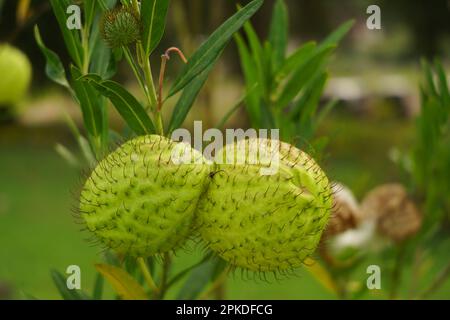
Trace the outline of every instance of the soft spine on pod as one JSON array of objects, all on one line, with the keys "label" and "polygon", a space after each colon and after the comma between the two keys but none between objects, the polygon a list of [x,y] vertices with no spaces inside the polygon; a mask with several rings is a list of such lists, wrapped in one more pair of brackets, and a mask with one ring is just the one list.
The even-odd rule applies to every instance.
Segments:
[{"label": "soft spine on pod", "polygon": [[230,263],[232,267],[237,267],[257,272],[280,272],[298,267],[315,251],[328,220],[332,204],[331,190],[327,177],[311,157],[291,145],[277,141],[280,147],[276,150],[279,161],[278,171],[270,175],[261,175],[261,169],[271,165],[270,161],[262,159],[255,163],[248,160],[252,154],[251,143],[258,145],[260,150],[269,150],[274,141],[263,139],[240,140],[237,144],[227,146],[219,153],[219,157],[226,158],[226,154],[233,154],[238,150],[246,149],[244,162],[240,163],[236,161],[231,164],[219,164],[207,191],[201,199],[197,214],[197,224],[203,239],[211,250]]},{"label": "soft spine on pod", "polygon": [[[207,187],[211,166],[198,161],[182,164],[175,164],[172,160],[174,148],[180,144],[160,136],[153,135],[136,138],[126,143],[100,162],[87,180],[80,194],[80,214],[87,227],[103,245],[119,253],[145,257],[171,251],[182,245],[190,237],[196,209],[199,199]],[[194,157],[202,159],[202,155],[192,149]]]}]

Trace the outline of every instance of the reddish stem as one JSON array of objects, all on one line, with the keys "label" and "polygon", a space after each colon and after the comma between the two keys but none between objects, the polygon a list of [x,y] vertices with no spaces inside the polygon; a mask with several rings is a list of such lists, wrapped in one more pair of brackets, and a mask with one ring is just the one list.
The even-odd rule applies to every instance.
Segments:
[{"label": "reddish stem", "polygon": [[165,53],[161,56],[162,61],[161,62],[161,66],[159,79],[159,83],[158,104],[158,111],[161,111],[163,103],[163,97],[162,99],[163,92],[164,80],[167,61],[170,60],[170,53],[172,52],[176,52],[183,62],[186,63],[188,62],[186,58],[181,50],[175,47],[170,47],[172,48],[167,49]]}]

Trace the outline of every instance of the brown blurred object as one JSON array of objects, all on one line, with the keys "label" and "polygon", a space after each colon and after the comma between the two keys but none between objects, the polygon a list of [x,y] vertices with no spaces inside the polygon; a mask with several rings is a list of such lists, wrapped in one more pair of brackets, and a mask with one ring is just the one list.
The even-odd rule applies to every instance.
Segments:
[{"label": "brown blurred object", "polygon": [[407,192],[403,186],[399,184],[386,184],[378,187],[369,192],[363,200],[361,206],[361,211],[364,219],[375,219],[377,226],[377,231],[381,234],[396,242],[400,242],[417,233],[421,226],[422,222],[422,216],[412,200],[408,196]]},{"label": "brown blurred object", "polygon": [[333,203],[331,215],[327,226],[323,234],[319,248],[319,252],[323,260],[329,265],[335,267],[346,267],[350,262],[339,261],[333,256],[329,250],[329,245],[328,241],[332,238],[348,230],[357,228],[360,218],[360,210],[359,205],[351,190],[339,183],[334,182],[332,186],[333,196]]},{"label": "brown blurred object", "polygon": [[11,286],[5,282],[0,282],[0,300],[5,300],[12,299],[13,290]]},{"label": "brown blurred object", "polygon": [[353,229],[357,227],[360,217],[360,209],[358,204],[352,192],[346,187],[336,182],[333,186],[333,207],[331,216],[324,235],[327,238],[340,234],[350,229]]}]

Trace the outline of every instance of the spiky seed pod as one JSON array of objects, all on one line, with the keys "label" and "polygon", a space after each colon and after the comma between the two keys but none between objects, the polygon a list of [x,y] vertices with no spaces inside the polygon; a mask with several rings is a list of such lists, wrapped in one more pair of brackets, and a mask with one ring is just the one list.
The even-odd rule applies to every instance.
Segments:
[{"label": "spiky seed pod", "polygon": [[412,200],[408,196],[407,192],[403,186],[399,184],[386,184],[378,187],[369,192],[363,200],[361,206],[361,211],[364,219],[373,219],[376,223],[378,232],[394,241],[399,242],[404,240],[415,234],[420,228],[422,224],[422,216]]},{"label": "spiky seed pod", "polygon": [[[200,201],[197,217],[197,223],[201,236],[211,250],[230,263],[232,267],[237,267],[257,272],[280,272],[300,266],[306,257],[312,254],[320,240],[322,232],[327,223],[332,203],[331,192],[327,177],[313,159],[305,153],[289,144],[267,139],[250,139],[241,141],[233,145],[228,145],[218,153],[219,161],[227,158],[227,154],[233,156],[237,150],[245,150],[245,153],[238,153],[234,163],[218,164],[207,191]],[[256,162],[254,156],[256,151],[255,146],[259,151]],[[273,169],[278,158],[278,168]]]},{"label": "spiky seed pod", "polygon": [[116,48],[129,45],[139,40],[141,32],[141,25],[140,18],[133,8],[125,6],[106,11],[101,20],[100,29],[102,36],[106,43],[112,48]]},{"label": "spiky seed pod", "polygon": [[[180,246],[189,238],[199,198],[207,186],[211,166],[197,161],[181,164],[174,163],[173,158],[175,151],[181,144],[160,136],[152,135],[135,138],[123,145],[100,162],[85,183],[80,196],[80,213],[88,228],[102,244],[115,250],[119,253],[145,257],[170,251]],[[194,158],[203,159],[202,155],[189,147]]]}]

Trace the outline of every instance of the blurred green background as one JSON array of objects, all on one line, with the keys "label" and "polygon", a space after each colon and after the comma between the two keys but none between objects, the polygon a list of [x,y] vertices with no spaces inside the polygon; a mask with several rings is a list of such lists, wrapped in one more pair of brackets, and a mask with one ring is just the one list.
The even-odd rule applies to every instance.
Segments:
[{"label": "blurred green background", "polygon": [[[375,1],[382,8],[382,30],[368,30],[365,25],[367,15],[364,10],[374,1],[288,0],[291,23],[291,40],[293,45],[312,39],[321,39],[340,23],[350,18],[356,18],[356,25],[336,53],[330,66],[330,76],[325,99],[339,98],[340,102],[319,129],[320,134],[331,137],[322,165],[331,179],[347,185],[359,199],[372,188],[382,183],[404,181],[403,173],[389,156],[393,149],[406,150],[414,143],[414,118],[420,108],[418,87],[420,76],[419,58],[438,56],[448,67],[450,48],[450,20],[449,5],[446,0],[426,1]],[[80,122],[79,111],[66,93],[46,80],[44,72],[44,61],[34,41],[31,27],[38,22],[47,44],[67,60],[54,17],[49,10],[48,1],[31,1],[35,16],[31,23],[18,26],[16,18],[17,1],[6,0],[1,14],[0,27],[0,39],[11,43],[25,52],[33,64],[33,80],[32,87],[26,98],[13,111],[0,107],[0,298],[23,298],[29,295],[42,299],[55,299],[59,297],[50,277],[49,270],[53,268],[64,272],[68,265],[75,264],[81,267],[83,288],[91,288],[95,274],[93,264],[100,261],[99,249],[84,240],[89,235],[79,232],[80,226],[75,224],[69,210],[77,201],[70,191],[76,192],[82,178],[79,171],[69,166],[55,151],[55,144],[60,143],[75,149],[75,143],[64,121],[63,111],[67,112]],[[168,31],[160,50],[174,44],[184,49],[188,56],[192,48],[234,11],[237,1],[173,0],[174,8],[168,22]],[[230,45],[212,77],[204,94],[197,102],[185,126],[190,127],[193,119],[201,119],[210,125],[214,125],[241,94],[242,80],[235,45]],[[295,278],[278,282],[266,283],[262,281],[242,280],[238,273],[227,282],[227,298],[246,299],[331,299],[336,297],[325,289],[305,270],[300,270]],[[267,20],[271,13],[271,1],[267,1],[253,21],[258,32],[264,36],[267,32]],[[194,247],[181,252],[174,269],[180,269],[198,260],[201,253]],[[245,113],[243,109],[226,124],[228,128],[249,126]],[[444,262],[450,258],[450,244],[448,240],[440,246],[434,256]],[[450,299],[450,278],[432,297]],[[135,86],[127,69],[122,67],[118,77],[128,84],[132,91]],[[352,278],[364,282],[367,276],[364,268],[353,270]],[[437,271],[430,267],[420,281],[424,283]],[[115,126],[119,131],[123,126],[114,113],[112,117]],[[380,298],[380,293],[366,293],[365,298]],[[380,257],[374,256],[369,262],[375,265]],[[407,265],[404,276],[411,276]],[[401,290],[406,292],[410,289],[406,284]]]}]

